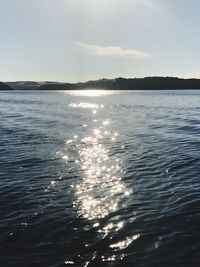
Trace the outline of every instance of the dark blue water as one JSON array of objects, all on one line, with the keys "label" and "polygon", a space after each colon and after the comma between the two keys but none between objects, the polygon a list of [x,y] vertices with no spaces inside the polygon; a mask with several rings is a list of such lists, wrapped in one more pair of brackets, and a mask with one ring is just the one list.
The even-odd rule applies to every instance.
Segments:
[{"label": "dark blue water", "polygon": [[36,266],[47,267],[78,266],[82,267],[139,266],[151,267],[160,266],[200,266],[200,91],[179,91],[95,92],[0,92],[0,99],[0,267],[29,267]]}]

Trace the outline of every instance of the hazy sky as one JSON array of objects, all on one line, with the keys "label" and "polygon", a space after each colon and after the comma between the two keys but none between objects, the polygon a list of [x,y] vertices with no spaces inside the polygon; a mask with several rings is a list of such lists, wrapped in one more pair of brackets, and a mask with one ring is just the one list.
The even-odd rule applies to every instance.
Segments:
[{"label": "hazy sky", "polygon": [[82,81],[101,78],[128,77],[140,77],[156,75],[165,75],[187,77],[200,77],[200,0],[194,0],[65,0],[0,0],[0,80],[4,81],[25,80],[33,80],[40,81],[44,80],[57,81]]}]

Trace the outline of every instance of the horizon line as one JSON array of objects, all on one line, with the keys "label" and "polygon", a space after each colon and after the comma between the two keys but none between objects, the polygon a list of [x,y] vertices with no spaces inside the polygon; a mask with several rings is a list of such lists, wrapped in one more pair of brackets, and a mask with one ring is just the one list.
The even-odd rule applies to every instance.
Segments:
[{"label": "horizon line", "polygon": [[81,83],[85,83],[93,81],[106,80],[114,80],[122,78],[123,79],[137,79],[154,78],[175,78],[187,80],[193,79],[198,80],[200,80],[200,78],[194,77],[186,77],[170,76],[171,75],[164,76],[154,75],[156,76],[152,76],[134,77],[123,77],[121,76],[113,78],[108,78],[102,77],[104,78],[99,78],[82,81],[76,81],[72,82],[66,81],[62,81],[44,80],[39,80],[41,81],[35,80],[21,80],[5,81],[1,80],[1,82],[6,83],[24,82],[28,82],[43,83],[59,83],[63,84],[67,83],[72,84]]}]

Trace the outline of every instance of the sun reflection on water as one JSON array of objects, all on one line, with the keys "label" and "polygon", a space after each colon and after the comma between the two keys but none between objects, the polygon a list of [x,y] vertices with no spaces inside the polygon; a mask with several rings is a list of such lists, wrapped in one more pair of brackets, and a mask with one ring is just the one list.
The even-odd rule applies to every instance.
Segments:
[{"label": "sun reflection on water", "polygon": [[140,237],[140,235],[139,234],[135,234],[137,235],[133,235],[132,237],[127,237],[125,240],[121,241],[118,242],[110,245],[110,248],[114,248],[116,250],[121,250],[127,248],[132,242]]},{"label": "sun reflection on water", "polygon": [[115,140],[118,135],[118,133],[107,130],[104,129],[109,126],[110,122],[108,119],[102,121],[100,125],[92,130],[90,135],[83,138],[77,142],[78,154],[78,160],[83,173],[82,178],[74,187],[76,199],[74,206],[77,210],[78,215],[89,220],[98,220],[105,217],[111,213],[117,211],[121,200],[129,195],[131,191],[127,189],[121,177],[123,168],[118,159],[113,156],[111,158],[109,147],[104,144],[105,138],[110,140],[110,142]]},{"label": "sun reflection on water", "polygon": [[98,109],[102,108],[100,109],[104,108],[104,105],[103,104],[99,105],[98,104],[90,103],[80,102],[82,103],[71,103],[70,102],[69,107],[78,108],[93,109]]},{"label": "sun reflection on water", "polygon": [[[86,219],[90,225],[96,232],[98,237],[102,240],[108,239],[109,241],[107,249],[109,253],[102,254],[98,256],[102,261],[113,261],[122,260],[125,254],[117,252],[125,249],[131,245],[135,240],[139,238],[139,235],[134,235],[126,237],[122,240],[112,239],[113,234],[122,231],[126,223],[119,215],[123,204],[132,192],[132,190],[128,188],[123,180],[123,175],[124,171],[123,167],[123,163],[114,151],[115,143],[120,136],[120,133],[116,132],[112,129],[112,121],[108,118],[100,118],[98,113],[98,121],[96,118],[96,111],[105,108],[101,105],[84,103],[75,104],[71,105],[71,107],[85,108],[92,109],[92,120],[88,123],[87,121],[87,132],[78,135],[74,134],[73,138],[66,140],[66,145],[70,150],[73,146],[76,150],[77,155],[74,161],[79,171],[80,177],[72,186],[74,191],[75,199],[73,205],[77,213],[78,217]],[[86,261],[86,265],[95,259],[96,255],[96,250],[90,261]],[[63,159],[67,160],[67,156],[61,155]],[[122,145],[119,149],[124,148]],[[88,243],[84,246],[87,247]]]},{"label": "sun reflection on water", "polygon": [[97,97],[111,95],[120,93],[117,91],[109,90],[105,90],[97,89],[99,90],[92,89],[88,89],[90,90],[73,90],[65,91],[64,94],[66,94],[74,96],[78,96],[93,97]]}]

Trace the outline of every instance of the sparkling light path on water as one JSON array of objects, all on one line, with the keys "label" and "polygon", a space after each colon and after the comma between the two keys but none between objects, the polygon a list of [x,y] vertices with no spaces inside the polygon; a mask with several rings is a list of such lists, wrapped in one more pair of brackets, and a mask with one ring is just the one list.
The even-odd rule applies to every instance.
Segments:
[{"label": "sparkling light path on water", "polygon": [[[112,236],[112,234],[119,231],[123,228],[125,223],[123,220],[113,221],[108,219],[106,224],[105,219],[110,215],[118,211],[121,207],[123,201],[132,193],[132,189],[128,189],[123,179],[123,172],[124,174],[123,164],[118,157],[112,155],[111,150],[120,134],[112,130],[112,123],[109,118],[103,118],[99,117],[99,113],[105,108],[102,104],[79,102],[81,103],[72,103],[68,106],[72,108],[86,109],[92,118],[93,127],[89,128],[89,133],[80,139],[75,133],[74,137],[66,141],[66,145],[70,146],[72,142],[77,150],[77,157],[76,162],[82,172],[82,177],[72,186],[75,194],[75,200],[73,205],[77,212],[78,217],[91,221],[93,227],[103,240],[108,236]],[[112,241],[109,247],[115,252],[126,248],[140,236],[138,235],[133,235],[117,242]],[[124,257],[123,253],[117,256],[114,254],[108,256],[106,255],[101,255],[101,261],[109,261],[122,260]],[[86,91],[82,92],[91,96],[97,96],[102,95],[103,92],[99,91]],[[97,251],[86,265],[95,259]],[[83,122],[85,127],[89,126]],[[101,222],[104,218],[104,223]]]}]

